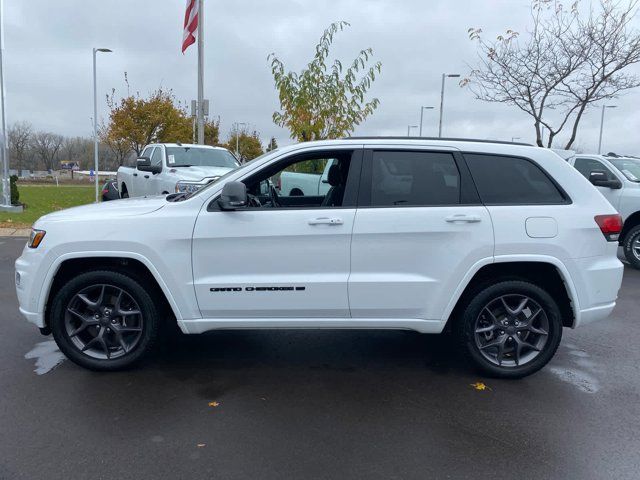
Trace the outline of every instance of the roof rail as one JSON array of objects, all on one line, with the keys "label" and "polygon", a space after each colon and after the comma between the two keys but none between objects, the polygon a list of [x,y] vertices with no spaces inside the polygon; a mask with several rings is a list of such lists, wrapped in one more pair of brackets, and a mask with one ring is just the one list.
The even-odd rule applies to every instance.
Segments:
[{"label": "roof rail", "polygon": [[349,140],[353,139],[356,140],[417,140],[442,141],[471,142],[482,143],[504,144],[508,145],[535,146],[527,143],[504,141],[497,140],[477,139],[467,138],[437,137],[391,136],[355,136],[353,137],[345,137],[342,139]]}]

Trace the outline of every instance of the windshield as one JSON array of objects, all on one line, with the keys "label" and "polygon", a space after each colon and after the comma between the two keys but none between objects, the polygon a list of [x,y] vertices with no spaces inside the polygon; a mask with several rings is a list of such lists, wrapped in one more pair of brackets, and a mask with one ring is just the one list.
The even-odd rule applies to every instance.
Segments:
[{"label": "windshield", "polygon": [[193,192],[187,195],[185,198],[190,198],[203,192],[208,190],[213,186],[226,179],[229,176],[243,170],[252,165],[266,156],[271,155],[277,152],[279,150],[275,149],[274,150],[267,152],[244,164],[238,168],[230,171],[213,181],[209,183],[204,187]]},{"label": "windshield", "polygon": [[607,158],[628,180],[635,182],[640,182],[640,159],[618,158]]},{"label": "windshield", "polygon": [[209,148],[203,148],[183,146],[183,147],[166,147],[167,161],[168,167],[197,166],[205,166],[235,168],[239,166],[234,156],[226,150]]}]

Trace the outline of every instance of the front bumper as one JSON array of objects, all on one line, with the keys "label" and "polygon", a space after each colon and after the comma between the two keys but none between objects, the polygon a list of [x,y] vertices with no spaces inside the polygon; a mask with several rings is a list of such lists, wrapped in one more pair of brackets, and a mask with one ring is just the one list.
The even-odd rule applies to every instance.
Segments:
[{"label": "front bumper", "polygon": [[42,264],[42,253],[35,249],[29,249],[25,246],[21,257],[18,258],[15,263],[15,283],[20,313],[30,322],[41,328],[45,327],[44,316],[44,305],[40,306],[42,284],[45,274],[39,270]]}]

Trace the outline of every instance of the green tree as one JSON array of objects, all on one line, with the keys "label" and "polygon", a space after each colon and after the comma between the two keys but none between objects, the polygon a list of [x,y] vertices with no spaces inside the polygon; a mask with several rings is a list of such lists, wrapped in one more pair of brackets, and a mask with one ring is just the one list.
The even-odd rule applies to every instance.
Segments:
[{"label": "green tree", "polygon": [[220,119],[214,120],[209,120],[205,122],[205,126],[204,143],[207,145],[216,146],[220,145],[219,134],[219,129]]},{"label": "green tree", "polygon": [[362,50],[348,68],[343,73],[343,63],[337,59],[329,66],[327,62],[334,35],[350,24],[340,21],[331,24],[324,32],[315,48],[315,57],[301,72],[286,72],[283,62],[272,53],[268,56],[282,110],[273,114],[273,120],[276,124],[289,130],[291,138],[301,142],[306,141],[344,137],[350,135],[356,127],[375,111],[379,104],[377,97],[366,103],[365,96],[381,69],[381,63],[377,62],[372,66],[367,67],[373,53],[371,48]]},{"label": "green tree", "polygon": [[121,145],[125,141],[138,156],[147,144],[157,142],[179,142],[190,143],[192,139],[192,120],[187,114],[186,110],[176,101],[172,92],[159,88],[147,98],[143,98],[138,95],[130,95],[119,100],[114,100],[115,90],[107,100],[110,109],[109,120],[103,139],[107,144]]},{"label": "green tree", "polygon": [[16,175],[11,175],[10,178],[10,200],[12,205],[19,205],[19,192],[17,184],[18,176]]},{"label": "green tree", "polygon": [[[233,152],[238,156],[241,163],[244,163],[263,154],[264,153],[260,139],[257,131],[249,132],[245,129],[241,130],[237,130],[233,129],[230,133],[228,140],[224,147]],[[238,150],[236,153],[236,146]]]},{"label": "green tree", "polygon": [[271,138],[265,150],[267,152],[273,151],[274,150],[278,148],[278,145],[276,140],[275,137],[271,137]]}]

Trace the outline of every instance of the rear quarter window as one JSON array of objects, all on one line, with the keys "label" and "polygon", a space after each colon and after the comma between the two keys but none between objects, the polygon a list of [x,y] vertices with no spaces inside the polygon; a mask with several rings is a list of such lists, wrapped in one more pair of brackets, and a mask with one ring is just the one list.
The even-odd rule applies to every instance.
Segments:
[{"label": "rear quarter window", "polygon": [[560,204],[567,203],[567,198],[545,172],[536,164],[532,161],[524,158],[484,154],[472,154],[466,153],[464,155],[481,199],[483,203],[497,205],[546,204]]}]

